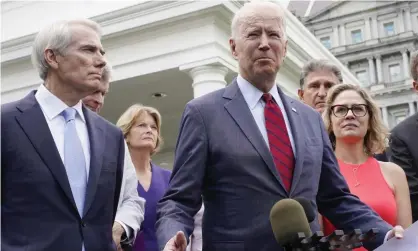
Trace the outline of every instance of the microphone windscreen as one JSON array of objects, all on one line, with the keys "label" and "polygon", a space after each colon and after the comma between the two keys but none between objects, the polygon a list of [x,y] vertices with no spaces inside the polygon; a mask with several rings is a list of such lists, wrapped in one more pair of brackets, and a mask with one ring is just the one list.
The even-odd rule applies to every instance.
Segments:
[{"label": "microphone windscreen", "polygon": [[272,208],[270,214],[270,221],[272,228],[273,232],[277,242],[281,245],[285,245],[290,243],[295,240],[297,233],[302,232],[307,236],[311,236],[311,232],[309,224],[303,208],[300,203],[295,200],[291,199],[282,199],[275,204]]},{"label": "microphone windscreen", "polygon": [[309,223],[313,222],[316,216],[315,212],[312,205],[310,201],[304,198],[300,197],[299,198],[295,198],[296,201],[300,203],[304,210],[308,221]]}]

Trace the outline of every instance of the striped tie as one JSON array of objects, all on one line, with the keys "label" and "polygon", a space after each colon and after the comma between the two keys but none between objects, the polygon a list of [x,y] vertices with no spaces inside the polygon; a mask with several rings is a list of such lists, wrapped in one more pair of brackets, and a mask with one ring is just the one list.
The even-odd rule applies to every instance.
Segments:
[{"label": "striped tie", "polygon": [[284,119],[283,115],[279,107],[275,102],[270,93],[265,93],[267,94],[263,94],[263,99],[266,104],[264,108],[265,121],[267,132],[270,150],[273,157],[276,168],[287,191],[289,193],[292,181],[294,165],[294,156],[290,140]]}]

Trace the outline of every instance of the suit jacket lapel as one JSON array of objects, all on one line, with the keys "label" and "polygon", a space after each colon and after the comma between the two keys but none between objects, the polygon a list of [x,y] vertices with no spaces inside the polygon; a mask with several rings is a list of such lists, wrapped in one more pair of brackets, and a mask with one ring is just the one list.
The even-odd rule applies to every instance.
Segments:
[{"label": "suit jacket lapel", "polygon": [[[61,158],[44,115],[35,97],[35,91],[33,91],[20,102],[17,107],[22,113],[18,116],[16,116],[16,120],[23,130],[46,165],[48,167],[62,189],[64,193],[68,198],[76,211],[77,209],[72,193],[64,165]],[[36,166],[32,167],[36,169]]]},{"label": "suit jacket lapel", "polygon": [[231,100],[224,105],[228,112],[235,121],[239,127],[258,153],[262,158],[270,171],[281,185],[283,189],[282,190],[283,193],[282,196],[286,197],[286,191],[276,169],[271,153],[264,140],[255,121],[241,92],[235,79],[225,90],[224,97]]},{"label": "suit jacket lapel", "polygon": [[100,175],[103,161],[103,156],[105,141],[105,128],[102,123],[98,123],[99,117],[91,111],[83,106],[83,112],[85,116],[86,120],[89,137],[90,147],[90,153],[91,157],[90,164],[90,168],[87,187],[85,202],[84,207],[84,215],[86,215],[91,206],[95,196]]},{"label": "suit jacket lapel", "polygon": [[305,139],[304,131],[302,127],[302,123],[300,115],[298,110],[296,109],[294,100],[289,98],[282,92],[280,88],[278,88],[278,91],[286,111],[287,116],[289,121],[294,142],[295,148],[295,164],[294,171],[291,188],[290,195],[293,193],[300,178],[301,174],[303,170],[303,165],[305,146],[305,142],[304,137]]}]

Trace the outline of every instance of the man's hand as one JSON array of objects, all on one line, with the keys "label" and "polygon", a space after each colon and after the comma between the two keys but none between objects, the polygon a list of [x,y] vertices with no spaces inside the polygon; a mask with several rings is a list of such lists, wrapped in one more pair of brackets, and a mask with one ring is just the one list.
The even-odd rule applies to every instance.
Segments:
[{"label": "man's hand", "polygon": [[123,251],[120,244],[122,235],[125,231],[121,224],[117,222],[114,222],[114,224],[112,228],[112,237],[114,242],[115,242],[117,249],[117,251]]},{"label": "man's hand", "polygon": [[387,240],[389,240],[395,237],[397,238],[395,239],[402,239],[404,235],[404,230],[402,226],[397,225],[397,226],[394,227],[389,233],[387,237]]},{"label": "man's hand", "polygon": [[166,244],[163,251],[185,251],[187,246],[187,241],[185,236],[183,232],[182,231],[178,231],[175,236],[170,239]]}]

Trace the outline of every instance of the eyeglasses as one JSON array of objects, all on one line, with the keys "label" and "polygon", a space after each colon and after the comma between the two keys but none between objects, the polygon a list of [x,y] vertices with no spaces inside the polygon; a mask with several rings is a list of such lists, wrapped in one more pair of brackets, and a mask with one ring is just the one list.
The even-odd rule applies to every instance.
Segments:
[{"label": "eyeglasses", "polygon": [[351,110],[354,116],[357,117],[362,117],[366,115],[368,111],[368,106],[364,104],[354,104],[350,107],[349,107],[345,105],[337,105],[331,106],[332,114],[333,112],[334,116],[341,118],[346,116],[350,110]]}]

